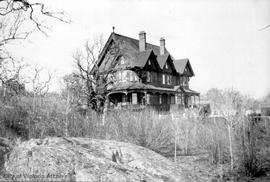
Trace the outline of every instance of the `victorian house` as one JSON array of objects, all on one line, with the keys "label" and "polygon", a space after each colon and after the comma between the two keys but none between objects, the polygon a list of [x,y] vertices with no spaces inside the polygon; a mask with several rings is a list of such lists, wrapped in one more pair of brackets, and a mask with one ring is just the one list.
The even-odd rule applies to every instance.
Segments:
[{"label": "victorian house", "polygon": [[181,108],[195,107],[199,102],[199,93],[189,88],[189,84],[190,78],[194,76],[194,73],[189,59],[174,59],[174,58],[165,47],[165,39],[161,37],[159,46],[151,44],[146,41],[146,33],[143,31],[139,33],[139,39],[136,39],[114,33],[111,34],[104,47],[99,57],[97,64],[97,69],[101,72],[108,72],[109,69],[113,69],[117,71],[112,72],[109,79],[112,83],[107,88],[110,107],[145,107],[147,106],[152,107],[158,110],[167,111],[172,107]]}]

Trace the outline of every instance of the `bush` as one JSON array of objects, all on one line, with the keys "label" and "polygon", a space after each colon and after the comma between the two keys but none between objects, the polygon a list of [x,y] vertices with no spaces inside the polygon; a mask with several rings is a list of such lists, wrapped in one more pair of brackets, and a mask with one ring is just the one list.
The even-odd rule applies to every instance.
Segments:
[{"label": "bush", "polygon": [[161,152],[163,150],[171,147],[173,142],[172,129],[172,125],[170,117],[169,118],[159,119],[158,115],[155,111],[151,110],[146,110],[139,112],[132,112],[127,110],[125,111],[113,111],[108,114],[105,128],[106,138],[121,141],[129,142],[149,148],[157,152]]},{"label": "bush", "polygon": [[270,123],[269,118],[264,118],[259,120],[255,120],[253,117],[245,118],[245,121],[243,121],[242,125],[239,125],[237,133],[239,133],[239,137],[236,138],[238,143],[237,147],[238,161],[238,171],[248,176],[260,176],[265,174],[270,171],[270,155],[269,157],[270,149]]},{"label": "bush", "polygon": [[15,104],[16,105],[4,106],[2,105],[0,109],[0,113],[1,131],[1,137],[12,138],[18,136],[18,137],[27,138],[28,136],[28,127],[27,129],[28,123],[27,125],[28,111],[23,106]]}]

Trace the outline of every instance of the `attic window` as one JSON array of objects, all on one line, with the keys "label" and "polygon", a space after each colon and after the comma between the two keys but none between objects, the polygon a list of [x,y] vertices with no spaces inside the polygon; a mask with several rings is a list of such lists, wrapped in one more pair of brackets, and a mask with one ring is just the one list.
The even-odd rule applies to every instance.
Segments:
[{"label": "attic window", "polygon": [[165,67],[167,70],[168,68],[168,66],[166,62]]},{"label": "attic window", "polygon": [[151,65],[151,61],[149,59],[148,61],[148,65]]},{"label": "attic window", "polygon": [[123,56],[120,56],[118,59],[120,65],[121,65],[125,64],[125,60]]}]

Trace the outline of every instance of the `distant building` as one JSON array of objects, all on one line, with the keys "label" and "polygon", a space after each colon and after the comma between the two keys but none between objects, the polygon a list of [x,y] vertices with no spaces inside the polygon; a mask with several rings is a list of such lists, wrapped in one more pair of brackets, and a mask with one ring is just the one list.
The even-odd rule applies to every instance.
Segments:
[{"label": "distant building", "polygon": [[[160,38],[160,47],[146,42],[146,33],[143,31],[139,33],[139,39],[135,39],[114,33],[111,34],[104,47],[99,57],[97,65],[98,69],[105,72],[112,67],[119,68],[119,70],[113,74],[113,84],[108,87],[109,92],[108,95],[111,107],[118,107],[129,106],[138,107],[151,106],[159,110],[169,110],[172,105],[186,108],[195,106],[199,101],[200,94],[189,87],[190,78],[194,76],[194,73],[189,59],[174,59],[165,46],[165,38]],[[115,56],[111,56],[112,52],[115,47],[118,47],[118,51],[114,51]]]}]

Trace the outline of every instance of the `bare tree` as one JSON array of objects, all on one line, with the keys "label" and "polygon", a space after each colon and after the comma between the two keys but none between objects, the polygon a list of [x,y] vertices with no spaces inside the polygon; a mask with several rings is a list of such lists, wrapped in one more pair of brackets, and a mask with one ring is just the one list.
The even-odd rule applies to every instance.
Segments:
[{"label": "bare tree", "polygon": [[34,73],[32,79],[31,78],[32,89],[34,96],[44,96],[48,93],[49,89],[50,83],[52,80],[53,73],[49,72],[47,74],[47,79],[43,80],[42,81],[41,76],[43,69],[36,66],[34,68]]},{"label": "bare tree", "polygon": [[229,143],[230,159],[231,170],[233,170],[234,166],[234,159],[233,140],[234,136],[233,136],[236,125],[238,125],[243,118],[241,116],[242,110],[242,97],[240,93],[233,90],[231,90],[224,93],[225,103],[223,106],[223,116],[225,119],[225,124],[227,128],[228,134]]},{"label": "bare tree", "polygon": [[22,75],[22,70],[27,66],[24,63],[23,59],[19,60],[15,59],[7,53],[6,57],[7,56],[4,60],[0,60],[0,88],[2,89],[3,93],[2,97],[4,102],[9,101],[11,100],[9,99],[16,98],[13,96],[21,95],[26,93],[25,85],[25,81]]},{"label": "bare tree", "polygon": [[[27,0],[0,0],[0,70],[1,68],[0,76],[1,84],[4,85],[18,79],[22,68],[23,68],[15,59],[11,54],[7,46],[13,41],[23,40],[27,39],[30,34],[37,30],[43,34],[47,36],[49,28],[44,21],[48,17],[63,22],[70,22],[66,16],[65,12],[58,12],[50,10],[45,4],[38,2],[31,2]],[[7,69],[8,66],[17,64],[12,69]]]},{"label": "bare tree", "polygon": [[100,113],[101,113],[105,110],[106,112],[106,105],[108,101],[107,95],[108,91],[108,86],[113,83],[114,73],[122,68],[116,68],[117,59],[120,54],[119,44],[115,43],[109,50],[109,57],[103,61],[107,61],[105,69],[101,70],[98,64],[97,66],[98,56],[102,52],[103,45],[103,41],[102,37],[96,38],[91,44],[88,40],[86,43],[83,50],[78,50],[74,56],[75,62],[76,60],[76,65],[77,69],[75,73],[75,76],[81,79],[83,85],[83,89],[81,90],[86,101],[87,106],[91,108]]},{"label": "bare tree", "polygon": [[[61,13],[60,11],[56,12],[51,10],[44,4],[39,2],[30,2],[27,0],[0,0],[0,11],[1,21],[0,25],[1,30],[5,30],[6,32],[0,40],[0,46],[5,44],[12,40],[21,39],[25,39],[30,33],[36,29],[47,35],[46,30],[50,29],[44,24],[44,20],[40,17],[44,16],[53,18],[63,22],[71,22],[67,18],[66,13],[62,11]],[[14,18],[12,23],[8,23],[12,25],[7,28],[7,25],[4,20]],[[22,29],[23,24],[28,24],[26,31]],[[32,25],[29,27],[29,23]]]},{"label": "bare tree", "polygon": [[27,125],[28,125],[28,138],[31,138],[33,133],[35,133],[36,128],[37,130],[37,126],[36,124],[32,124],[31,121],[34,121],[39,113],[37,108],[40,104],[41,105],[42,98],[48,93],[49,89],[50,83],[52,80],[52,76],[53,74],[49,72],[47,74],[47,79],[42,79],[41,76],[43,69],[36,66],[34,68],[33,77],[31,78],[32,90],[32,109],[30,113]]}]

